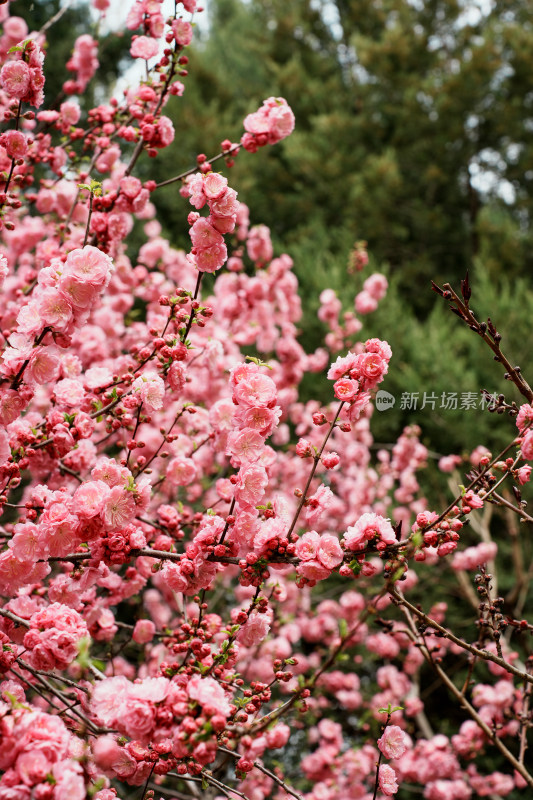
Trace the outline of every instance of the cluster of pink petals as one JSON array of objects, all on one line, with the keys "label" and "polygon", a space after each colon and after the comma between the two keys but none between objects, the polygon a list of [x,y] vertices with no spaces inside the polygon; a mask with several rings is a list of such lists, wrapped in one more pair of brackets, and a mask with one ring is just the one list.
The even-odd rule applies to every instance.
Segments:
[{"label": "cluster of pink petals", "polygon": [[374,541],[378,549],[384,549],[387,545],[391,545],[397,542],[396,536],[389,520],[375,513],[369,512],[364,514],[358,519],[354,525],[348,527],[343,537],[345,546],[351,550],[357,552],[364,550],[370,541]]},{"label": "cluster of pink petals", "polygon": [[83,34],[76,39],[74,46],[73,53],[66,66],[69,71],[76,73],[76,79],[66,81],[63,87],[64,91],[68,94],[79,94],[83,93],[87,85],[98,69],[99,63],[97,56],[98,50],[98,43],[88,34]]},{"label": "cluster of pink petals", "polygon": [[398,725],[388,725],[382,735],[377,741],[377,746],[386,758],[391,759],[395,759],[399,758],[405,753],[409,746],[409,739],[403,730]]},{"label": "cluster of pink petals", "polygon": [[336,535],[327,533],[320,535],[314,531],[308,531],[300,537],[296,545],[295,554],[301,560],[297,568],[297,573],[313,585],[317,581],[326,579],[336,567],[343,562],[343,552]]},{"label": "cluster of pink petals", "polygon": [[349,352],[347,356],[339,357],[331,366],[327,374],[328,379],[335,381],[334,390],[336,397],[347,404],[342,414],[352,423],[359,418],[370,401],[370,392],[382,381],[388,370],[388,364],[392,355],[391,349],[387,342],[376,339],[371,339],[366,341],[363,347],[356,352]]},{"label": "cluster of pink petals", "polygon": [[219,173],[209,172],[207,174],[197,173],[190,179],[186,187],[189,194],[191,204],[197,209],[201,209],[207,204],[210,213],[207,218],[194,213],[189,215],[189,220],[191,224],[190,234],[193,245],[190,258],[200,272],[214,272],[222,267],[227,259],[227,250],[224,240],[223,235],[234,231],[237,218],[238,203],[236,192],[228,186],[227,179]]},{"label": "cluster of pink petals", "polygon": [[480,565],[483,565],[492,560],[496,557],[498,550],[496,543],[492,542],[482,542],[476,546],[467,548],[454,554],[452,561],[452,567],[456,570],[474,570],[478,569]]},{"label": "cluster of pink petals", "polygon": [[23,640],[24,647],[29,651],[26,656],[31,664],[37,669],[51,670],[56,669],[64,669],[77,657],[81,640],[89,635],[86,623],[75,610],[59,603],[54,603],[46,608],[33,614],[29,622],[29,629]]},{"label": "cluster of pink petals", "polygon": [[0,792],[3,797],[24,800],[32,798],[49,798],[53,800],[85,800],[87,795],[83,771],[79,758],[80,753],[79,741],[67,728],[58,713],[51,714],[35,709],[31,709],[25,701],[24,692],[19,684],[12,681],[0,682],[0,726],[2,746],[0,753],[0,770],[3,774],[0,780]]},{"label": "cluster of pink petals", "polygon": [[248,115],[244,121],[245,133],[241,140],[243,147],[250,152],[254,152],[260,147],[270,144],[275,144],[288,136],[294,129],[295,121],[294,114],[284,98],[271,97],[264,101],[259,110]]},{"label": "cluster of pink petals", "polygon": [[9,97],[24,103],[39,107],[45,98],[43,90],[45,81],[43,70],[44,55],[39,46],[34,40],[26,40],[18,43],[10,56],[12,60],[7,61],[3,66],[0,72],[0,85]]},{"label": "cluster of pink petals", "polygon": [[380,273],[375,273],[364,280],[363,288],[356,296],[354,303],[356,312],[364,315],[372,312],[377,309],[379,301],[385,297],[388,287],[388,282],[385,276]]}]

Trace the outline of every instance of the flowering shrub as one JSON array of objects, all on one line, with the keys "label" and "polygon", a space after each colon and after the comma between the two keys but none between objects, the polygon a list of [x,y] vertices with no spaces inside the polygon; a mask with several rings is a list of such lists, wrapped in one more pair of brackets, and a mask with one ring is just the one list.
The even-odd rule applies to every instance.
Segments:
[{"label": "flowering shrub", "polygon": [[[220,153],[164,183],[176,183],[192,240],[189,254],[176,249],[162,236],[151,198],[159,187],[134,175],[139,158],[156,157],[175,137],[174,123],[162,113],[169,96],[182,94],[196,1],[184,0],[166,20],[158,0],[134,0],[125,23],[135,33],[130,54],[147,62],[147,76],[122,99],[96,106],[85,119],[75,98],[47,108],[44,100],[43,39],[0,5],[7,47],[0,74],[2,194],[1,203],[0,525],[0,800],[108,800],[133,796],[127,786],[139,786],[143,798],[204,796],[322,800],[388,797],[414,783],[428,800],[504,796],[533,784],[525,762],[532,670],[525,637],[533,628],[521,615],[527,585],[517,538],[514,558],[521,583],[506,613],[491,571],[499,553],[486,524],[477,543],[463,535],[466,520],[492,503],[530,523],[518,488],[529,480],[532,454],[533,391],[502,353],[493,323],[478,323],[470,308],[467,281],[461,298],[448,287],[437,289],[489,346],[527,401],[520,409],[500,396],[494,405],[516,416],[519,436],[497,457],[480,450],[467,485],[443,512],[428,509],[417,479],[429,456],[413,426],[374,458],[370,424],[373,396],[389,370],[392,348],[381,339],[354,340],[363,325],[354,313],[339,321],[340,304],[332,291],[323,292],[319,316],[330,328],[325,348],[308,355],[297,340],[301,310],[291,258],[274,255],[268,227],[250,224],[250,212],[216,166],[230,167],[241,146],[250,153],[283,140],[294,129],[293,113],[283,98],[270,98],[246,117],[241,142],[222,141]],[[449,567],[472,606],[477,629],[460,636],[446,626],[446,602],[420,605],[416,584]],[[63,91],[70,97],[83,91],[98,67],[97,41],[87,34],[77,38]],[[464,717],[451,731],[427,715],[420,687],[430,667]],[[331,383],[330,405],[298,399],[304,375],[324,372]],[[374,273],[354,299],[357,314],[370,313],[387,292],[386,279]],[[296,745],[302,753],[301,772],[273,762]],[[127,244],[134,224],[145,236],[137,254]],[[444,665],[450,662],[467,674],[462,685]],[[368,260],[360,242],[355,266],[363,270]],[[514,500],[498,487],[514,480]],[[442,463],[443,470],[458,468],[460,457]],[[96,0],[93,6],[104,14],[109,2]],[[475,593],[467,572],[477,569]]]}]

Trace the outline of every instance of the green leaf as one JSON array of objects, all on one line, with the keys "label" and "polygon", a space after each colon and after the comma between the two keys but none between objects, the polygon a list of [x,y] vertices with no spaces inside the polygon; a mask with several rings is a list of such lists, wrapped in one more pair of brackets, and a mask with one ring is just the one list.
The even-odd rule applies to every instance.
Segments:
[{"label": "green leaf", "polygon": [[247,355],[246,360],[254,363],[259,366],[264,367],[271,370],[272,368],[269,364],[256,357]]}]

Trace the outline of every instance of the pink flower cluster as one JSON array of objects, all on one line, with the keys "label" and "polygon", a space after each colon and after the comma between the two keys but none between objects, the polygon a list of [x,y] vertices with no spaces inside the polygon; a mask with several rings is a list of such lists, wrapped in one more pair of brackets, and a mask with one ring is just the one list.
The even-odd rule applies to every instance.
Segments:
[{"label": "pink flower cluster", "polygon": [[14,51],[11,55],[12,60],[5,62],[0,72],[0,85],[9,98],[38,107],[42,104],[44,97],[43,91],[45,80],[43,69],[44,56],[38,44],[33,40],[25,40],[14,46]]},{"label": "pink flower cluster", "polygon": [[63,86],[65,93],[70,95],[83,93],[87,85],[97,71],[99,64],[97,55],[98,51],[98,43],[88,34],[83,34],[77,38],[75,42],[72,56],[67,62],[66,66],[69,71],[76,73],[76,79],[66,81]]},{"label": "pink flower cluster", "polygon": [[370,400],[370,393],[383,379],[388,370],[388,364],[392,355],[392,352],[388,343],[377,339],[371,339],[366,341],[362,352],[351,352],[346,356],[337,358],[328,371],[327,376],[330,380],[335,380],[334,387],[335,396],[347,404],[346,416],[351,422],[357,419]]},{"label": "pink flower cluster", "polygon": [[361,516],[354,525],[348,527],[343,537],[345,546],[351,550],[357,552],[364,550],[369,542],[373,541],[377,549],[384,549],[387,545],[391,545],[397,542],[396,536],[389,520],[385,519],[381,516],[370,512]]},{"label": "pink flower cluster", "polygon": [[275,144],[288,136],[294,130],[295,122],[294,114],[284,98],[271,97],[264,101],[259,110],[248,115],[244,121],[244,127],[246,132],[241,139],[242,146],[250,152],[256,152],[258,148],[270,144]]},{"label": "pink flower cluster", "polygon": [[295,548],[295,554],[301,561],[297,568],[297,573],[308,581],[311,586],[318,581],[326,579],[336,567],[343,562],[343,552],[338,540],[337,536],[328,533],[320,535],[314,531],[308,531],[298,541]]},{"label": "pink flower cluster", "polygon": [[[120,742],[113,736],[102,737],[93,745],[93,754],[98,767],[111,777],[118,777],[135,786],[145,782],[156,764],[156,774],[162,775],[176,767],[178,760],[193,757],[202,766],[214,761],[217,751],[217,733],[225,728],[231,709],[225,691],[214,678],[195,675],[190,677],[180,676],[171,681],[163,677],[146,678],[133,684],[123,676],[102,679],[93,690],[89,708],[94,719],[130,738],[130,742]],[[150,744],[154,739],[158,739],[155,745]]]},{"label": "pink flower cluster", "polygon": [[496,543],[492,542],[483,542],[474,547],[469,547],[462,551],[455,553],[452,560],[452,567],[456,570],[476,570],[481,565],[493,560],[496,557],[498,550]]},{"label": "pink flower cluster", "polygon": [[368,277],[364,282],[362,291],[357,294],[354,305],[357,313],[362,314],[367,314],[376,310],[378,306],[379,301],[385,297],[388,286],[388,282],[384,275],[379,273],[375,273]]},{"label": "pink flower cluster", "polygon": [[[33,798],[46,798],[50,800],[86,800],[86,787],[83,770],[80,760],[83,750],[78,747],[79,741],[67,728],[58,713],[51,714],[35,709],[30,710],[25,700],[24,692],[19,683],[8,681],[0,684],[0,738],[3,744],[0,753],[0,797],[22,800]],[[95,779],[101,776],[93,772]]]},{"label": "pink flower cluster", "polygon": [[[101,293],[109,283],[113,266],[111,258],[93,246],[89,245],[73,250],[64,259],[52,259],[51,265],[40,270],[37,285],[29,300],[21,309],[17,317],[17,332],[26,337],[39,335],[47,328],[68,336],[84,324]],[[15,349],[21,349],[21,343],[18,338]],[[34,362],[37,354],[34,349],[31,356]],[[24,357],[25,353],[21,351],[20,358]],[[11,365],[11,360],[3,359]],[[43,354],[44,348],[37,352]],[[48,355],[53,351],[47,350]]]},{"label": "pink flower cluster", "polygon": [[189,180],[187,187],[191,204],[197,209],[201,209],[207,204],[210,212],[207,219],[194,212],[189,213],[190,233],[193,246],[191,252],[190,259],[200,272],[214,272],[222,267],[227,259],[227,249],[222,235],[232,232],[235,228],[238,206],[237,193],[228,186],[227,179],[219,173],[209,172],[207,174],[197,173]]},{"label": "pink flower cluster", "polygon": [[75,610],[59,603],[53,603],[48,607],[33,614],[29,622],[29,631],[24,635],[23,645],[30,653],[26,655],[29,661],[35,668],[44,670],[63,669],[69,665],[78,655],[81,640],[89,635],[86,623]]}]

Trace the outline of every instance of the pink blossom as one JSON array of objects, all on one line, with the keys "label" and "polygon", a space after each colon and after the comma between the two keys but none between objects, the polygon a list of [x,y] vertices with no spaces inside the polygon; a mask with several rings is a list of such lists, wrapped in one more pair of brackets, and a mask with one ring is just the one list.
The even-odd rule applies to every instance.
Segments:
[{"label": "pink blossom", "polygon": [[68,254],[63,271],[63,275],[71,275],[98,288],[103,287],[106,283],[110,276],[113,266],[111,258],[92,245],[87,245],[83,248],[73,250]]},{"label": "pink blossom", "polygon": [[363,290],[356,295],[354,303],[355,310],[358,314],[365,315],[371,313],[377,309],[378,305],[378,300],[368,292]]},{"label": "pink blossom", "polygon": [[383,763],[379,768],[379,786],[382,792],[387,796],[391,796],[397,792],[399,787],[396,778],[396,773],[393,768]]},{"label": "pink blossom", "polygon": [[191,23],[179,18],[172,21],[172,30],[177,44],[183,47],[189,45],[192,40],[193,34],[193,29]]},{"label": "pink blossom", "polygon": [[367,353],[362,355],[358,363],[358,367],[362,375],[363,376],[374,383],[379,381],[383,374],[387,372],[387,365],[378,353]]},{"label": "pink blossom", "polygon": [[0,423],[6,425],[18,418],[25,404],[23,399],[16,390],[0,388]]},{"label": "pink blossom", "polygon": [[178,456],[178,457],[171,459],[167,466],[166,473],[167,479],[173,484],[179,486],[186,486],[191,484],[197,477],[197,472],[195,464],[191,458]]},{"label": "pink blossom", "polygon": [[290,730],[289,726],[281,722],[265,732],[265,736],[268,749],[278,749],[284,747],[288,741],[290,736]]},{"label": "pink blossom", "polygon": [[54,389],[54,395],[58,404],[66,406],[76,406],[80,404],[85,396],[85,392],[82,383],[78,380],[70,378],[66,378],[57,382]]},{"label": "pink blossom", "polygon": [[0,143],[5,147],[8,157],[17,159],[22,158],[27,154],[28,144],[26,138],[22,132],[13,130],[11,130],[4,133],[0,138]]},{"label": "pink blossom", "polygon": [[213,714],[218,713],[225,717],[229,716],[230,710],[230,705],[223,689],[217,681],[210,677],[203,678],[195,674],[189,681],[187,685],[187,691],[190,698],[197,701],[205,709],[207,713]]},{"label": "pink blossom", "polygon": [[103,508],[106,499],[110,492],[109,486],[101,480],[87,482],[78,487],[73,495],[73,499],[77,514],[82,517],[88,519],[94,517],[100,513]]},{"label": "pink blossom", "polygon": [[159,44],[157,40],[144,35],[142,36],[138,36],[133,39],[130,49],[130,53],[133,58],[141,58],[147,60],[157,55],[159,48]]},{"label": "pink blossom", "polygon": [[424,794],[427,800],[470,800],[472,793],[470,788],[463,779],[458,778],[456,779],[442,779],[432,780],[426,783]]},{"label": "pink blossom", "polygon": [[390,522],[379,515],[372,513],[364,513],[357,521],[354,525],[349,527],[344,535],[344,540],[347,547],[352,550],[358,550],[362,549],[366,546],[366,542],[371,540],[375,537],[378,541],[384,545],[392,544],[396,543],[396,537]]},{"label": "pink blossom", "polygon": [[533,406],[529,404],[522,404],[516,417],[516,424],[521,434],[529,423],[533,422]]},{"label": "pink blossom", "polygon": [[331,569],[324,566],[321,562],[316,559],[306,561],[302,561],[296,568],[297,573],[309,581],[314,583],[315,582],[326,579],[331,573]]},{"label": "pink blossom", "polygon": [[212,273],[221,268],[227,259],[227,249],[225,244],[215,244],[205,248],[198,249],[195,255],[196,266],[200,272],[205,272]]},{"label": "pink blossom", "polygon": [[339,542],[336,536],[332,534],[323,534],[320,538],[320,542],[318,548],[317,557],[321,564],[329,570],[333,569],[343,562],[343,552]]},{"label": "pink blossom", "polygon": [[273,253],[273,248],[270,235],[270,229],[264,225],[257,225],[250,229],[247,241],[247,251],[251,260],[261,265],[265,264],[272,259]]},{"label": "pink blossom", "polygon": [[0,253],[0,289],[4,285],[5,279],[9,273],[9,269],[7,259]]},{"label": "pink blossom", "polygon": [[136,621],[132,635],[132,639],[139,644],[145,644],[151,642],[154,636],[156,628],[152,620],[146,619]]},{"label": "pink blossom", "polygon": [[532,466],[526,465],[517,470],[517,474],[519,482],[522,485],[530,481]]},{"label": "pink blossom", "polygon": [[145,373],[134,381],[132,385],[132,390],[139,393],[140,398],[149,410],[160,410],[163,406],[165,390],[164,382],[160,376],[153,372]]},{"label": "pink blossom", "polygon": [[355,367],[358,361],[358,356],[354,353],[348,353],[348,355],[343,357],[339,356],[335,362],[331,366],[327,374],[327,378],[331,380],[337,380],[343,377]]},{"label": "pink blossom", "polygon": [[[219,173],[211,172],[204,175],[203,186],[203,191],[210,204],[210,208],[212,208],[212,201],[220,201],[228,194],[228,183],[227,178]],[[236,196],[236,192],[232,194]]]},{"label": "pink blossom", "polygon": [[67,301],[74,307],[78,309],[83,309],[87,308],[93,303],[97,290],[92,284],[86,283],[74,276],[66,274],[62,276],[58,283],[58,288],[61,293],[66,296]]},{"label": "pink blossom", "polygon": [[252,613],[248,618],[247,622],[240,628],[237,637],[238,641],[247,647],[254,647],[265,639],[270,629],[270,625],[266,616],[262,614]]},{"label": "pink blossom", "polygon": [[104,501],[102,512],[102,517],[106,527],[110,530],[116,530],[123,527],[131,521],[135,515],[136,511],[135,503],[133,493],[117,485],[112,488]]},{"label": "pink blossom", "polygon": [[525,435],[522,441],[520,448],[522,456],[526,460],[533,460],[533,431],[528,431]]},{"label": "pink blossom", "polygon": [[32,615],[29,629],[24,638],[24,646],[29,650],[32,663],[39,669],[63,669],[76,658],[78,651],[78,645],[81,639],[88,635],[87,625],[77,612],[59,603],[54,603],[47,608]]},{"label": "pink blossom", "polygon": [[47,325],[49,325],[59,330],[66,328],[73,315],[72,307],[69,301],[60,293],[55,289],[50,287],[42,291],[37,298],[37,308],[40,319]]},{"label": "pink blossom", "polygon": [[474,570],[478,569],[480,565],[485,564],[495,558],[498,549],[496,543],[492,542],[482,543],[476,546],[467,548],[463,551],[456,553],[452,561],[452,567],[456,570]]},{"label": "pink blossom", "polygon": [[380,273],[374,273],[365,280],[363,286],[365,291],[369,293],[375,300],[382,300],[386,293],[388,286],[388,282],[385,276]]},{"label": "pink blossom", "polygon": [[408,737],[400,727],[396,725],[390,725],[386,727],[382,737],[376,741],[380,750],[387,759],[399,758],[404,754],[408,747],[409,743]]},{"label": "pink blossom", "polygon": [[28,33],[28,27],[25,20],[22,17],[11,16],[6,19],[3,22],[4,35],[8,36],[11,43],[14,44],[25,39]]},{"label": "pink blossom", "polygon": [[163,115],[158,119],[156,131],[157,135],[155,139],[151,142],[152,146],[159,148],[164,148],[171,144],[175,136],[175,131],[171,120],[167,116]]},{"label": "pink blossom", "polygon": [[[215,217],[232,217],[237,215],[237,212],[241,204],[237,201],[237,192],[233,189],[228,187],[223,194],[212,200],[210,200],[210,207],[211,215]],[[217,175],[219,173],[211,173]],[[205,179],[209,178],[209,174]]]},{"label": "pink blossom", "polygon": [[67,94],[82,93],[95,73],[99,65],[97,56],[98,46],[96,41],[89,34],[83,34],[77,38],[75,42],[72,56],[67,63],[67,69],[76,73],[76,80],[64,82],[64,90]]},{"label": "pink blossom", "polygon": [[196,220],[190,230],[191,239],[194,247],[200,249],[210,247],[214,245],[219,246],[223,245],[223,238],[219,232],[215,230],[206,218],[202,217]]},{"label": "pink blossom", "polygon": [[343,378],[336,381],[333,387],[335,395],[338,399],[347,402],[354,400],[358,392],[359,386],[358,382],[351,379]]},{"label": "pink blossom", "polygon": [[295,122],[294,114],[286,102],[283,98],[275,98],[276,105],[272,105],[269,112],[269,143],[272,144],[276,143],[287,137],[294,130]]},{"label": "pink blossom", "polygon": [[9,96],[18,99],[24,98],[30,88],[31,74],[29,66],[23,60],[18,60],[5,63],[0,73],[0,84]]},{"label": "pink blossom", "polygon": [[308,531],[301,536],[296,544],[295,554],[300,560],[305,561],[315,559],[320,541],[320,537],[318,533],[314,531]]},{"label": "pink blossom", "polygon": [[452,455],[444,456],[439,459],[438,465],[440,470],[447,473],[451,472],[460,464],[462,460],[460,456]]},{"label": "pink blossom", "polygon": [[239,465],[252,463],[260,458],[264,450],[265,446],[264,440],[261,434],[246,427],[244,430],[229,434],[226,453],[231,455],[235,463]]},{"label": "pink blossom", "polygon": [[239,471],[238,480],[235,489],[235,496],[239,502],[248,505],[255,505],[260,502],[264,494],[268,481],[267,475],[264,468],[255,464],[252,464],[243,468]]},{"label": "pink blossom", "polygon": [[313,525],[315,524],[322,514],[332,503],[334,496],[330,487],[321,484],[315,493],[308,498],[307,505],[305,509],[305,518],[308,524]]},{"label": "pink blossom", "polygon": [[258,372],[255,372],[239,381],[234,390],[234,397],[240,405],[245,405],[251,407],[265,407],[272,406],[275,402],[277,395],[277,390],[274,381],[269,377]]},{"label": "pink blossom", "polygon": [[9,443],[9,437],[6,431],[0,428],[0,465],[8,461],[11,455],[11,449]]},{"label": "pink blossom", "polygon": [[69,101],[65,101],[60,106],[60,112],[62,121],[70,126],[76,125],[80,118],[81,114],[81,107],[77,102]]}]

